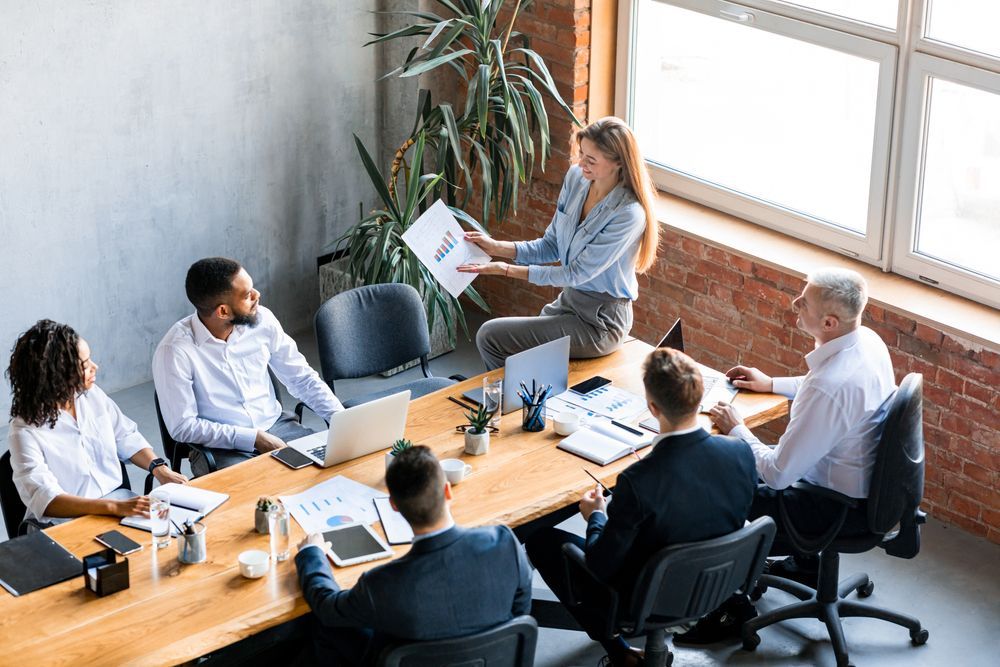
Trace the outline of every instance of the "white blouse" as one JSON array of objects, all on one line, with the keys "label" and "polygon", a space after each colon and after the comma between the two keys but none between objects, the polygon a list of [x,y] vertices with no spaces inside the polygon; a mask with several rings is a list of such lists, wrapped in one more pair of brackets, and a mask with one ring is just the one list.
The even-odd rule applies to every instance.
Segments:
[{"label": "white blouse", "polygon": [[47,425],[31,426],[19,417],[12,421],[8,436],[14,483],[22,500],[27,507],[26,517],[50,522],[44,511],[56,496],[66,494],[88,498],[100,498],[117,488],[122,483],[120,461],[125,461],[150,444],[138,431],[135,423],[124,415],[114,402],[96,385],[75,399],[77,419],[62,409],[53,429]]}]

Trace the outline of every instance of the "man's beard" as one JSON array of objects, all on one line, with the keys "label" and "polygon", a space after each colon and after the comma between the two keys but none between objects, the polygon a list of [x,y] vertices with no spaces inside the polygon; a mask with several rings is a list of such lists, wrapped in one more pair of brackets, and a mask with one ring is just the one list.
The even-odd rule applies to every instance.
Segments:
[{"label": "man's beard", "polygon": [[255,311],[244,315],[237,315],[233,317],[232,322],[233,326],[248,326],[252,328],[259,324],[259,312]]}]

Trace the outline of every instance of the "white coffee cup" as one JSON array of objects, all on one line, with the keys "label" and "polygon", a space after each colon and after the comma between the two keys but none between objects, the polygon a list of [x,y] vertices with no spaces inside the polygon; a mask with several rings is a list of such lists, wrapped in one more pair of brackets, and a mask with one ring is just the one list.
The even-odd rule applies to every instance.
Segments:
[{"label": "white coffee cup", "polygon": [[238,559],[241,574],[245,577],[253,579],[262,577],[268,572],[270,565],[270,556],[266,551],[258,550],[247,550],[239,554]]},{"label": "white coffee cup", "polygon": [[567,436],[573,433],[579,429],[581,424],[580,416],[574,413],[564,412],[556,415],[553,420],[554,429],[556,433],[563,436]]},{"label": "white coffee cup", "polygon": [[442,459],[440,464],[445,474],[447,481],[453,485],[457,484],[462,481],[465,477],[471,473],[472,467],[459,459]]}]

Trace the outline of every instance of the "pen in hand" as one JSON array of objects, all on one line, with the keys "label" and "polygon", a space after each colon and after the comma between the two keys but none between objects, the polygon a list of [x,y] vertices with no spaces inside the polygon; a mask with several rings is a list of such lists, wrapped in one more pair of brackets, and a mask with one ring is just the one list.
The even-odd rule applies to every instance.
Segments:
[{"label": "pen in hand", "polygon": [[583,469],[585,473],[599,485],[605,491],[607,496],[613,496],[612,491],[601,482],[591,473],[587,470]]}]

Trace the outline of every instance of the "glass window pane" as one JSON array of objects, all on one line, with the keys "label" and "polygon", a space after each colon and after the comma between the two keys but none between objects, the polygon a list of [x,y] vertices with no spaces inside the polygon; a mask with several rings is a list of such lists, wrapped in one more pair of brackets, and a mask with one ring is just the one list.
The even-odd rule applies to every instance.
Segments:
[{"label": "glass window pane", "polygon": [[863,234],[867,226],[879,66],[877,62],[653,1],[645,0],[639,6],[633,124],[647,159],[736,191]]},{"label": "glass window pane", "polygon": [[867,23],[895,29],[897,21],[898,0],[802,0],[795,2],[789,1],[785,3],[820,11]]},{"label": "glass window pane", "polygon": [[918,252],[1000,281],[1000,262],[997,258],[997,250],[1000,246],[1000,157],[1000,95],[932,77],[921,202],[915,247]]},{"label": "glass window pane", "polygon": [[930,3],[926,33],[927,37],[971,50],[1000,57],[1000,3],[995,0],[935,0]]}]

